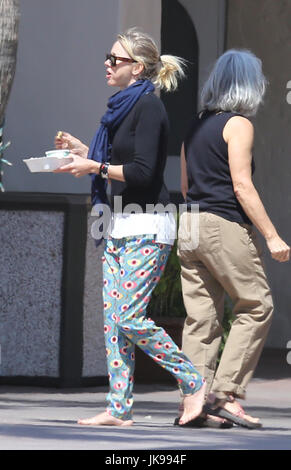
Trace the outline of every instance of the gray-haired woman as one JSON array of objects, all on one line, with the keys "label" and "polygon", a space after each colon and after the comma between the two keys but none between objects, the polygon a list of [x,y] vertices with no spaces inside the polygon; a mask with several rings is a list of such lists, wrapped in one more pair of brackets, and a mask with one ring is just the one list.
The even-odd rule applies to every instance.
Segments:
[{"label": "gray-haired woman", "polygon": [[[186,200],[188,211],[181,216],[178,248],[181,264],[181,272],[184,301],[187,313],[183,336],[183,350],[195,364],[198,370],[206,379],[209,389],[216,397],[215,415],[230,419],[234,423],[251,428],[262,426],[258,419],[247,415],[235,398],[244,398],[247,386],[256,367],[270,325],[273,308],[272,299],[261,258],[261,250],[253,230],[252,224],[259,230],[265,239],[272,258],[281,262],[289,260],[289,246],[281,239],[266,212],[252,181],[254,166],[252,155],[254,129],[249,117],[255,115],[265,92],[266,80],[262,72],[261,61],[248,50],[229,50],[218,59],[202,91],[202,112],[194,119],[189,132],[183,144],[181,153],[182,191]],[[222,325],[225,291],[233,301],[235,317],[219,365],[216,370],[217,358],[223,332]],[[199,203],[199,242],[191,236],[191,228],[195,222],[195,212],[190,208]]]}]

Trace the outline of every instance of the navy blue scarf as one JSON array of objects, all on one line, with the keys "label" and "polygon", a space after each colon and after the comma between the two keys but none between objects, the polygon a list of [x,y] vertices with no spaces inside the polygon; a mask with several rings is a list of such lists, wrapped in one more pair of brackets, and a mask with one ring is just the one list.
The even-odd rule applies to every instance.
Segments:
[{"label": "navy blue scarf", "polygon": [[[110,151],[111,145],[109,136],[112,138],[114,134],[123,120],[130,111],[141,96],[150,92],[154,91],[154,85],[148,80],[139,80],[125,89],[118,92],[111,96],[108,102],[108,107],[107,111],[101,119],[101,123],[91,143],[88,154],[88,158],[100,162],[110,161]],[[93,174],[91,176],[92,180],[91,191],[92,205],[98,204],[108,204],[108,201],[106,193],[107,184],[107,180],[102,178],[99,175]]]}]

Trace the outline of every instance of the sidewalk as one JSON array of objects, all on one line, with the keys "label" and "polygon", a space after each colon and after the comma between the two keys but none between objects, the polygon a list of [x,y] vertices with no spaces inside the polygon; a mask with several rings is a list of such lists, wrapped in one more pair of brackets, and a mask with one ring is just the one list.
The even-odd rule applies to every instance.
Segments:
[{"label": "sidewalk", "polygon": [[77,424],[76,420],[81,417],[89,417],[103,410],[107,388],[101,387],[67,390],[4,386],[0,387],[0,450],[139,450],[150,449],[159,450],[220,449],[291,449],[291,377],[277,380],[253,379],[248,388],[248,394],[245,406],[249,413],[262,419],[264,427],[260,430],[250,430],[238,427],[226,430],[178,428],[172,424],[176,415],[179,393],[171,386],[136,385],[135,389],[134,426],[128,428],[96,427],[83,427]]}]

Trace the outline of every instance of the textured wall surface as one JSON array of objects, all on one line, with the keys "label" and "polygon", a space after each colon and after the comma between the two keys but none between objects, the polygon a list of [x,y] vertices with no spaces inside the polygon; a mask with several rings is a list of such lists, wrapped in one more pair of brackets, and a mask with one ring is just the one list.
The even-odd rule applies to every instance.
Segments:
[{"label": "textured wall surface", "polygon": [[[291,244],[291,195],[290,186],[291,164],[291,106],[287,102],[287,84],[291,77],[290,59],[291,55],[291,0],[285,0],[276,1],[270,0],[230,0],[228,4],[227,39],[227,48],[240,47],[251,49],[262,60],[264,72],[269,82],[269,87],[266,95],[265,102],[254,121],[256,133],[254,153],[256,164],[255,183],[267,210],[278,231],[288,244]],[[283,264],[272,261],[267,251],[265,259],[270,282],[273,292],[275,307],[274,321],[266,344],[273,347],[285,348],[287,343],[291,338],[291,317],[290,313],[291,297],[290,281],[291,275],[291,263]]]},{"label": "textured wall surface", "polygon": [[88,220],[88,235],[86,256],[84,303],[83,340],[84,338],[83,351],[83,377],[107,376],[107,371],[105,349],[104,343],[103,304],[102,290],[103,284],[102,262],[101,258],[103,254],[103,244],[96,248],[94,240],[91,235],[91,225],[96,220],[93,216],[89,215]]},{"label": "textured wall surface", "polygon": [[59,337],[60,327],[62,259],[64,214],[57,212],[27,211],[12,211],[8,210],[0,212],[0,319],[0,337],[1,353],[0,376],[40,376],[59,377]]}]

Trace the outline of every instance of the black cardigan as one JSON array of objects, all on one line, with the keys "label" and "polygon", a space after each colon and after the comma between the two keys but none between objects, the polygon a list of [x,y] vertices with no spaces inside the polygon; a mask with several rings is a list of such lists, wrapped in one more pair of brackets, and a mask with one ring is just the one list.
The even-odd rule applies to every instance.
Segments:
[{"label": "black cardigan", "polygon": [[121,182],[114,180],[111,181],[111,202],[113,205],[113,196],[122,196],[122,209],[125,205],[134,203],[140,205],[145,212],[146,204],[154,204],[161,203],[165,205],[169,203],[169,193],[164,183],[163,176],[167,155],[167,147],[169,128],[168,118],[163,104],[159,98],[152,92],[141,97],[123,121],[112,139],[111,165],[123,165],[123,170],[125,182]]}]

